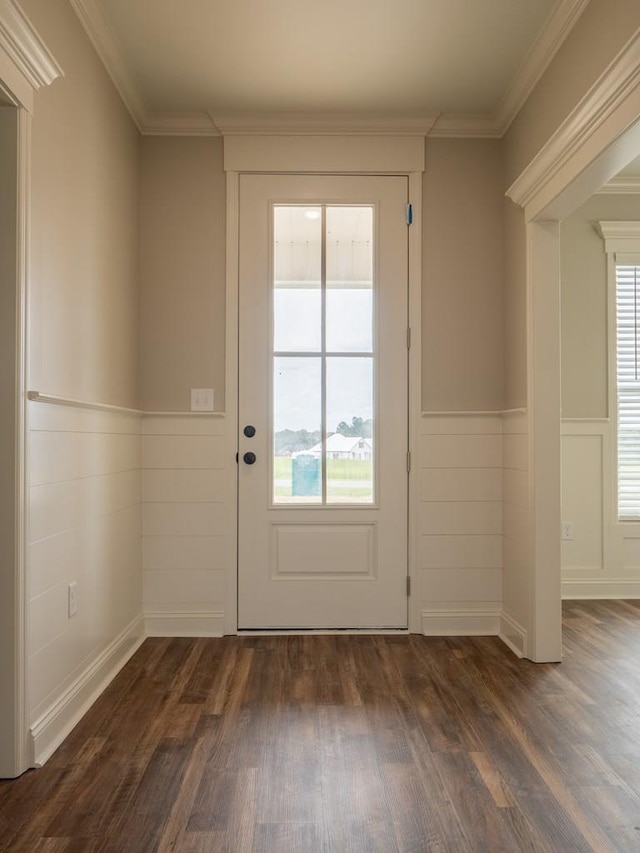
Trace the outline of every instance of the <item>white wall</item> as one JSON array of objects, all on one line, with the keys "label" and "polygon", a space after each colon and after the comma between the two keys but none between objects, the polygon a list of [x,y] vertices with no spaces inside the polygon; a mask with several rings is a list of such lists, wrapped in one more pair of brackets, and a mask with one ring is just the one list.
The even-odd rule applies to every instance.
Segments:
[{"label": "white wall", "polygon": [[420,597],[421,631],[428,635],[482,634],[495,635],[499,633],[502,604],[502,497],[503,493],[502,456],[502,417],[497,413],[484,416],[472,415],[423,415],[420,441],[419,498],[417,534],[419,539],[416,594]]},{"label": "white wall", "polygon": [[235,476],[235,460],[226,458],[225,418],[221,416],[145,416],[143,444],[143,548],[144,608],[147,633],[152,636],[221,636],[225,629],[225,607],[229,575],[236,570],[228,554],[235,534],[230,525],[233,516],[229,504],[229,476]]},{"label": "white wall", "polygon": [[[136,415],[117,414],[32,402],[28,406],[29,434],[28,464],[29,476],[29,655],[27,660],[30,718],[36,763],[44,761],[122,664],[133,652],[142,638],[141,597],[141,502],[142,498],[141,445],[141,418]],[[78,611],[74,617],[68,611],[68,583],[77,583]]]}]

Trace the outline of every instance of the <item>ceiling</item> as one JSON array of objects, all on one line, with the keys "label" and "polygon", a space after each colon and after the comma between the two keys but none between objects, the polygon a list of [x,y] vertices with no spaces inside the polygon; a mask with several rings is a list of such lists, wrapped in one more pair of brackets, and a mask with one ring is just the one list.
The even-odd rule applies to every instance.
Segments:
[{"label": "ceiling", "polygon": [[453,128],[476,128],[474,135],[501,135],[586,6],[589,0],[314,0],[70,0],[143,132],[162,132],[162,126],[182,126],[185,132],[216,132],[216,117],[264,114],[304,114],[411,116],[445,117]]}]

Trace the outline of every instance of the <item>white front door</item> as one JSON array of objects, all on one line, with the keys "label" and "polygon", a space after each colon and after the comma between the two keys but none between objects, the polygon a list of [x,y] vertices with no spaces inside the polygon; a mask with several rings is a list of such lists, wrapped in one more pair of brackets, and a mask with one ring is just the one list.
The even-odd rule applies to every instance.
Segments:
[{"label": "white front door", "polygon": [[239,329],[239,629],[407,628],[408,280],[408,236],[406,220],[408,181],[406,177],[242,175],[240,179]]}]

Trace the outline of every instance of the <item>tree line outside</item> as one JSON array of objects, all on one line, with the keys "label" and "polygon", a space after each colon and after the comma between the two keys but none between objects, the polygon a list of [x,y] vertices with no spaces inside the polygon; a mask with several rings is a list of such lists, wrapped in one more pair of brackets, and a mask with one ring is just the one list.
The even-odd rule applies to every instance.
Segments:
[{"label": "tree line outside", "polygon": [[[274,451],[276,456],[289,456],[293,453],[302,451],[312,448],[321,441],[321,431],[301,429],[297,430],[284,429],[279,431],[275,434]],[[336,432],[347,437],[356,437],[371,438],[373,423],[372,419],[364,419],[355,415],[349,423],[342,421],[337,425]]]}]

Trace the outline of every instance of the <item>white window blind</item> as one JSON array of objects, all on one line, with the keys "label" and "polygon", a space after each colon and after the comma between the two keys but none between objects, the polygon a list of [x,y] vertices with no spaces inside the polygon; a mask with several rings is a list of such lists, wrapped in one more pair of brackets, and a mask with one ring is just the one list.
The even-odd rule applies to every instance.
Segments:
[{"label": "white window blind", "polygon": [[622,519],[640,519],[640,264],[616,263],[616,368],[618,429],[617,433],[618,461],[618,516]]}]

